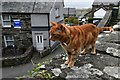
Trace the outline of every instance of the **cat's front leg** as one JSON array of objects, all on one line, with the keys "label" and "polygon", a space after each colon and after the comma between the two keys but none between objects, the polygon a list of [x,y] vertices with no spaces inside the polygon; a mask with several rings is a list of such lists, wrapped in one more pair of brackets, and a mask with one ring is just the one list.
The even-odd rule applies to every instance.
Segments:
[{"label": "cat's front leg", "polygon": [[93,43],[92,48],[91,54],[96,55],[96,51],[95,44],[94,45]]},{"label": "cat's front leg", "polygon": [[66,60],[64,64],[67,65],[69,64],[71,58],[71,54],[66,53],[68,54],[67,55],[68,59]]},{"label": "cat's front leg", "polygon": [[75,54],[71,54],[70,63],[69,61],[68,68],[72,68],[74,66],[76,59],[77,55]]},{"label": "cat's front leg", "polygon": [[85,48],[81,51],[81,55],[86,55],[87,53],[88,47],[83,47]]}]

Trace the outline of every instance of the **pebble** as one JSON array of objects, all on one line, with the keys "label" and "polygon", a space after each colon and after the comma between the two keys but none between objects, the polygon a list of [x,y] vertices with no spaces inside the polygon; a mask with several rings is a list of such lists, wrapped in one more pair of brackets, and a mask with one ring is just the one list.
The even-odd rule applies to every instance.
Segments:
[{"label": "pebble", "polygon": [[67,66],[65,64],[61,64],[61,69],[67,68]]},{"label": "pebble", "polygon": [[103,75],[103,72],[97,69],[93,68],[91,68],[92,73],[93,71],[93,76],[95,74],[100,76]]},{"label": "pebble", "polygon": [[55,69],[51,69],[55,76],[59,76],[60,73],[62,73],[61,69],[57,68],[53,68]]},{"label": "pebble", "polygon": [[113,56],[117,56],[120,57],[120,53],[119,55],[120,51],[120,50],[116,49],[112,47],[108,47],[106,50],[106,52],[113,55]]},{"label": "pebble", "polygon": [[96,44],[101,44],[101,42],[100,41],[96,41]]}]

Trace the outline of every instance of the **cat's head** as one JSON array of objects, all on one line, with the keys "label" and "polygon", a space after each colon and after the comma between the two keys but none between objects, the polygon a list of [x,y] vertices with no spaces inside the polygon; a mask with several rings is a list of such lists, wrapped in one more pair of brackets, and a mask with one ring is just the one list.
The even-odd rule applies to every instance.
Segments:
[{"label": "cat's head", "polygon": [[49,22],[53,25],[52,26],[49,32],[50,34],[50,38],[49,39],[53,41],[57,40],[60,41],[66,37],[67,37],[70,32],[69,31],[65,25],[64,24],[60,24],[52,21]]}]

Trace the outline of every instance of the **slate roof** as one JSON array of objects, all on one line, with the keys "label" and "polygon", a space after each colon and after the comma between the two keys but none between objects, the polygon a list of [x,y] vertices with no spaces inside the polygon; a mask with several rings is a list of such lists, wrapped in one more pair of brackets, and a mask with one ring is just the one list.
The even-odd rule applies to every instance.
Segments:
[{"label": "slate roof", "polygon": [[27,13],[50,13],[50,11],[53,6],[54,2],[2,2],[2,12],[14,12]]},{"label": "slate roof", "polygon": [[117,5],[118,5],[118,3],[120,0],[94,0],[93,4],[91,5],[101,5],[102,2],[104,5],[108,5],[112,3],[112,4]]}]

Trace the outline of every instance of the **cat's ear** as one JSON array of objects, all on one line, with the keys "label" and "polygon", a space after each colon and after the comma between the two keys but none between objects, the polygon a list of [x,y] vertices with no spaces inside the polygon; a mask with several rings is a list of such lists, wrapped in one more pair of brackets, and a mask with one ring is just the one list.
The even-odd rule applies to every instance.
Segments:
[{"label": "cat's ear", "polygon": [[59,24],[59,29],[63,31],[65,31],[65,26],[61,24]]},{"label": "cat's ear", "polygon": [[50,24],[55,25],[57,25],[57,23],[52,21],[50,21]]},{"label": "cat's ear", "polygon": [[66,33],[66,35],[70,35],[70,31],[66,25],[62,24],[61,24],[60,28],[62,28],[60,29]]}]

